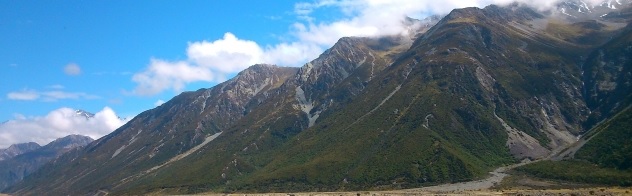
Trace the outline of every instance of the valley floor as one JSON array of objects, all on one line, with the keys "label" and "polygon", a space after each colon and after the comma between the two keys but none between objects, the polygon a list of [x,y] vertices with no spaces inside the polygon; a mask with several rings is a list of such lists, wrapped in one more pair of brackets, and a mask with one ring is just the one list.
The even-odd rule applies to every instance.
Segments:
[{"label": "valley floor", "polygon": [[498,168],[490,173],[489,177],[485,179],[451,184],[446,184],[434,186],[419,188],[420,191],[439,192],[465,191],[482,190],[489,189],[496,186],[502,182],[504,178],[508,176],[506,172],[514,168],[528,164],[533,162],[524,162],[516,164]]},{"label": "valley floor", "polygon": [[218,195],[227,196],[231,195],[266,196],[291,196],[352,196],[368,195],[375,196],[412,195],[443,195],[447,196],[452,195],[456,196],[463,195],[530,195],[534,196],[549,195],[632,195],[632,187],[621,188],[619,187],[596,187],[593,185],[570,183],[561,182],[538,179],[522,175],[507,174],[511,169],[538,161],[532,162],[524,162],[499,168],[490,173],[489,177],[485,179],[460,183],[440,185],[420,188],[388,191],[366,191],[344,192],[315,192],[293,193],[269,193],[251,194],[235,193],[229,194],[207,193],[201,195]]},{"label": "valley floor", "polygon": [[472,195],[531,195],[536,196],[543,195],[632,195],[632,188],[617,188],[613,187],[611,188],[588,188],[566,189],[531,190],[523,189],[489,190],[491,189],[483,190],[455,191],[440,192],[430,191],[426,191],[419,189],[413,189],[389,191],[368,191],[346,192],[316,192],[294,193],[277,193],[255,194],[240,194],[236,193],[232,194],[219,194],[211,193],[202,195],[216,195],[229,196],[233,195],[236,196],[240,195],[259,196],[291,196],[289,195],[298,196],[358,196],[362,195],[379,196],[410,195],[440,195],[449,196]]}]

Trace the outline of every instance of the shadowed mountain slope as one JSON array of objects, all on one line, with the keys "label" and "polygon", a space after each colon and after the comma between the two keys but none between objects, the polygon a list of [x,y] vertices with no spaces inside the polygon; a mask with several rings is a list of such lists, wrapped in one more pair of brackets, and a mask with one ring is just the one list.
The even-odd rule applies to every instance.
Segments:
[{"label": "shadowed mountain slope", "polygon": [[37,146],[38,148],[18,155],[9,159],[0,161],[0,191],[22,180],[27,176],[36,171],[42,166],[50,161],[55,159],[60,156],[69,151],[85,146],[94,140],[90,137],[78,135],[71,135],[57,139],[46,145],[41,147],[35,143],[26,143],[30,146]]}]

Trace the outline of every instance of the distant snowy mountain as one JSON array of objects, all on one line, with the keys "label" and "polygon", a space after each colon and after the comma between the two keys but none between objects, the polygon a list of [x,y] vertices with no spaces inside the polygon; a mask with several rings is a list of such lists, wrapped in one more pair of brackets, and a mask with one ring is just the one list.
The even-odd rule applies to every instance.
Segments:
[{"label": "distant snowy mountain", "polygon": [[1,190],[20,181],[45,164],[70,151],[79,147],[83,147],[94,140],[90,137],[78,135],[70,135],[65,137],[57,139],[44,146],[40,147],[38,144],[33,142],[21,144],[16,144],[4,150],[0,150],[0,156],[7,154],[18,154],[6,159],[0,159],[0,190]]},{"label": "distant snowy mountain", "polygon": [[78,109],[80,110],[77,110],[75,111],[77,116],[81,116],[86,118],[87,119],[92,118],[96,115],[95,114],[88,112],[84,110]]},{"label": "distant snowy mountain", "polygon": [[[81,109],[79,109],[75,111],[77,116],[85,117],[86,119],[90,119],[95,117],[95,114]],[[127,118],[122,117],[118,116],[118,119],[123,120],[127,120]]]},{"label": "distant snowy mountain", "polygon": [[606,0],[599,4],[593,5],[585,1],[577,0],[572,0],[570,1],[564,1],[558,4],[558,11],[564,15],[573,18],[578,19],[601,18],[605,17],[609,14],[613,14],[614,13],[622,8],[630,6],[632,4],[632,0]]}]

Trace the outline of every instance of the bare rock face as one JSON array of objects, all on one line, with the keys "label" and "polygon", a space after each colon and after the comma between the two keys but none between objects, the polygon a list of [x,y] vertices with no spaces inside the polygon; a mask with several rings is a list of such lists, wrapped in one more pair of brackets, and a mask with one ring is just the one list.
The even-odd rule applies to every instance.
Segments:
[{"label": "bare rock face", "polygon": [[632,59],[630,58],[632,54],[632,37],[631,35],[632,29],[629,25],[620,36],[601,47],[590,54],[584,65],[585,91],[588,106],[591,110],[591,114],[585,125],[590,127],[610,116],[619,112],[629,105],[632,101],[629,96],[632,92]]}]

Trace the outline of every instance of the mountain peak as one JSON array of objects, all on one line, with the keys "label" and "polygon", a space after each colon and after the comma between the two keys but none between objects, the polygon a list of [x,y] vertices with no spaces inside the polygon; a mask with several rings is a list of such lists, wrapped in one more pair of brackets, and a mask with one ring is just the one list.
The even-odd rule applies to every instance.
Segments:
[{"label": "mountain peak", "polygon": [[531,20],[537,18],[542,18],[543,15],[535,11],[531,8],[517,3],[515,3],[505,6],[491,5],[487,6],[483,9],[475,7],[471,7],[460,9],[456,9],[451,12],[443,19],[449,23],[460,22],[476,23],[485,20],[489,20],[501,22],[517,21],[526,20]]},{"label": "mountain peak", "polygon": [[84,110],[78,109],[80,110],[76,110],[75,112],[77,116],[85,117],[87,119],[94,117],[95,114],[88,112]]},{"label": "mountain peak", "polygon": [[325,52],[324,54],[328,52],[335,52],[333,51],[340,52],[336,50],[342,50],[349,49],[349,47],[356,47],[359,45],[358,44],[362,38],[360,37],[355,37],[351,36],[353,37],[343,37],[339,39],[338,40],[331,48],[326,51]]},{"label": "mountain peak", "polygon": [[263,63],[261,64],[257,64],[250,66],[253,67],[266,67],[270,68],[274,67],[278,67],[277,65],[271,64],[267,64]]},{"label": "mountain peak", "polygon": [[240,72],[240,75],[242,72],[255,71],[260,71],[264,69],[272,69],[279,68],[279,66],[272,64],[256,64],[252,65]]},{"label": "mountain peak", "polygon": [[41,147],[40,145],[34,142],[29,142],[27,143],[14,144],[5,149],[0,149],[0,161],[3,160],[9,159],[18,155],[32,151],[37,149]]},{"label": "mountain peak", "polygon": [[87,136],[79,135],[68,135],[68,136],[61,138],[55,140],[45,146],[45,147],[55,149],[66,149],[73,148],[86,145],[95,140]]},{"label": "mountain peak", "polygon": [[15,144],[11,145],[8,149],[7,147],[8,150],[17,149],[25,149],[36,148],[40,146],[38,143],[34,142],[26,142],[28,143],[23,143]]},{"label": "mountain peak", "polygon": [[260,75],[263,77],[269,77],[269,75],[274,73],[276,69],[283,69],[286,67],[280,67],[276,65],[270,64],[254,64],[240,72],[239,72],[235,78],[228,81],[229,82],[237,81],[238,80],[243,79],[239,76],[248,75]]}]

